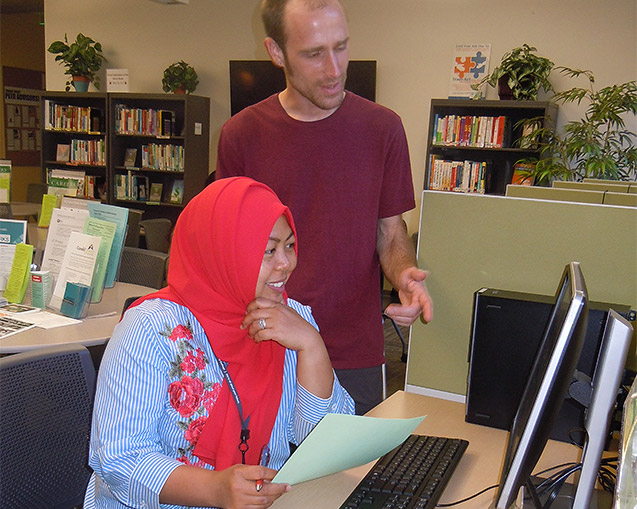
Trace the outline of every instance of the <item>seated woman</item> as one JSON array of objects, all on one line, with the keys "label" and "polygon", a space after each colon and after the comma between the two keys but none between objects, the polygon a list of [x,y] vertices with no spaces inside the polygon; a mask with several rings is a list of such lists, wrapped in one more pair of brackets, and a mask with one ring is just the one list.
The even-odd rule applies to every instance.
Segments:
[{"label": "seated woman", "polygon": [[[328,355],[309,308],[287,298],[285,285],[296,265],[297,248],[292,215],[268,187],[243,176],[216,181],[191,200],[178,218],[172,241],[167,287],[136,301],[126,312],[109,342],[100,367],[91,434],[90,465],[94,470],[86,492],[84,508],[163,507],[193,506],[214,507],[268,507],[290,487],[270,482],[290,454],[290,443],[299,444],[326,413],[354,413],[354,403],[335,377]],[[270,468],[260,465],[262,452],[268,450]]]}]

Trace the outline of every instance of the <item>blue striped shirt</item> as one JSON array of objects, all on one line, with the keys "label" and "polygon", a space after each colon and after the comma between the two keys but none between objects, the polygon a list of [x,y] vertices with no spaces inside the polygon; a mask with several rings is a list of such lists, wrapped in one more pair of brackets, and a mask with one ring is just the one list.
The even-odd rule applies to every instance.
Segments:
[{"label": "blue striped shirt", "polygon": [[[208,414],[223,381],[223,376],[205,333],[195,317],[187,308],[167,300],[155,299],[145,302],[127,312],[115,329],[106,349],[99,371],[92,425],[89,464],[94,471],[86,492],[84,508],[176,508],[181,506],[159,504],[159,494],[166,480],[175,468],[185,463],[212,469],[192,454],[192,439],[201,430],[197,426]],[[354,413],[354,402],[336,379],[329,399],[318,398],[296,382],[296,352],[288,349],[285,355],[282,398],[269,443],[271,453],[270,468],[279,469],[290,455],[289,443],[299,444],[326,413]],[[318,329],[309,308],[289,299],[287,304]],[[186,386],[185,392],[173,391]]]}]

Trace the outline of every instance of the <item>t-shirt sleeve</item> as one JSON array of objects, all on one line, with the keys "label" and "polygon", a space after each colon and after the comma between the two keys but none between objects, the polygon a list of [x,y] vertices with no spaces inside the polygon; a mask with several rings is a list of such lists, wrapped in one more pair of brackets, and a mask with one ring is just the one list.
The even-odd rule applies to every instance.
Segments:
[{"label": "t-shirt sleeve", "polygon": [[385,161],[383,185],[379,210],[379,218],[392,217],[403,213],[415,207],[414,191],[407,139],[402,122],[396,116],[396,122],[391,131]]}]

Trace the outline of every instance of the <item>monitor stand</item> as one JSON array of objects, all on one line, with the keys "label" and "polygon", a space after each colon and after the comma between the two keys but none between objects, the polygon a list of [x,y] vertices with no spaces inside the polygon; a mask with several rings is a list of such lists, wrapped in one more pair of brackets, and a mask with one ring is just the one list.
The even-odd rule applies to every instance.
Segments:
[{"label": "monitor stand", "polygon": [[[576,485],[569,483],[565,483],[559,491],[558,495],[550,505],[550,509],[573,509],[573,505],[575,494]],[[611,509],[613,502],[613,493],[599,489],[593,489],[589,507],[585,509]],[[537,509],[535,503],[529,498],[525,498],[524,502],[523,509]],[[532,477],[532,481],[534,485],[538,485],[543,479],[538,477]],[[547,503],[544,496],[541,500],[542,504]],[[525,485],[525,494],[527,493],[527,489]]]}]

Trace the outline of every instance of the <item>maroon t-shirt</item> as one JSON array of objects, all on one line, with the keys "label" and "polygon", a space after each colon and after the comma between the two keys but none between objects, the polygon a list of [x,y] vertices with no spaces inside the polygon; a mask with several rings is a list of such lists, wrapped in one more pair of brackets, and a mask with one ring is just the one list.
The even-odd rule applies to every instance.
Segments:
[{"label": "maroon t-shirt", "polygon": [[398,215],[415,206],[407,141],[400,118],[391,110],[348,92],[341,106],[329,117],[315,122],[298,121],[288,116],[275,95],[238,113],[225,123],[220,135],[216,178],[245,175],[269,185],[292,211],[298,234],[298,265],[287,286],[289,296],[311,307],[335,369],[347,369],[377,366],[384,362],[383,330],[381,321],[380,272],[376,248],[378,219]]}]

